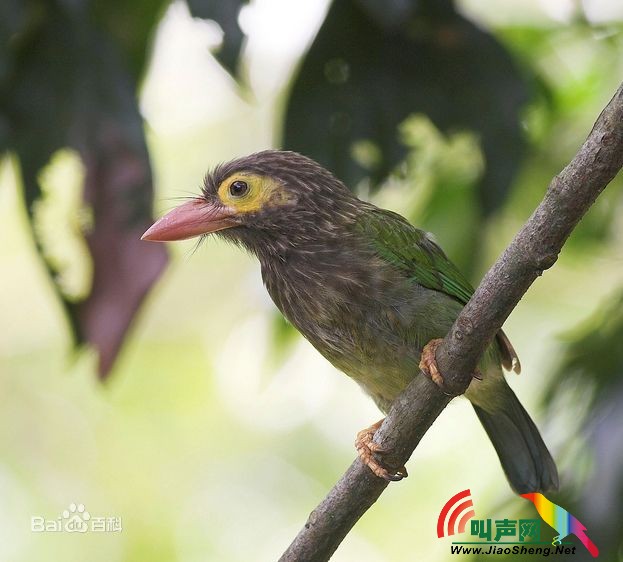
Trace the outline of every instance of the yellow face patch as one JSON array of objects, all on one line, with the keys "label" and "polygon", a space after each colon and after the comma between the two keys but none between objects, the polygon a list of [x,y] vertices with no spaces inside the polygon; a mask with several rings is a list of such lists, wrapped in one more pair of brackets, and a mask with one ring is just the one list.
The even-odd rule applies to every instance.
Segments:
[{"label": "yellow face patch", "polygon": [[231,175],[220,184],[218,190],[218,196],[223,204],[234,209],[239,213],[250,213],[257,212],[267,207],[281,205],[289,202],[292,198],[286,191],[283,185],[275,179],[269,177],[246,173],[237,173]]}]

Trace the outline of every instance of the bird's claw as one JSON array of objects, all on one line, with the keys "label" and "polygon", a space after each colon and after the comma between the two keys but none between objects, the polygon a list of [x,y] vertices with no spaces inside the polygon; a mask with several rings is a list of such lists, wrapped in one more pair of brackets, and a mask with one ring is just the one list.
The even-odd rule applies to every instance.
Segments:
[{"label": "bird's claw", "polygon": [[[436,363],[436,353],[439,346],[443,341],[443,339],[433,339],[426,344],[422,351],[419,366],[420,370],[426,375],[448,396],[453,396],[453,393],[448,392],[444,379]],[[482,374],[477,368],[472,374],[473,379],[482,380]]]},{"label": "bird's claw", "polygon": [[385,467],[374,455],[384,455],[390,452],[385,447],[373,441],[375,433],[384,420],[380,421],[361,431],[357,435],[355,441],[355,447],[362,462],[378,477],[390,481],[399,481],[408,476],[407,469],[403,466],[397,470],[392,471]]},{"label": "bird's claw", "polygon": [[444,388],[444,380],[436,364],[436,353],[437,349],[443,340],[441,339],[433,339],[426,344],[422,350],[419,367],[433,382],[443,390]]}]

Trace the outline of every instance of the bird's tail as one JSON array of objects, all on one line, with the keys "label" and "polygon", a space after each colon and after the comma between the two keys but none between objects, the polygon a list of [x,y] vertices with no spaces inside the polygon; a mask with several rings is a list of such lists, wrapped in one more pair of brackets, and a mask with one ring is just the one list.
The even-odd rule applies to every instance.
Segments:
[{"label": "bird's tail", "polygon": [[502,377],[494,382],[487,390],[483,400],[477,400],[478,404],[471,398],[474,408],[498,455],[503,469],[511,486],[518,494],[547,491],[558,487],[558,476],[556,466],[536,426],[510,387]]},{"label": "bird's tail", "polygon": [[575,533],[578,538],[594,558],[598,556],[599,552],[598,548],[586,534],[586,530],[583,530]]}]

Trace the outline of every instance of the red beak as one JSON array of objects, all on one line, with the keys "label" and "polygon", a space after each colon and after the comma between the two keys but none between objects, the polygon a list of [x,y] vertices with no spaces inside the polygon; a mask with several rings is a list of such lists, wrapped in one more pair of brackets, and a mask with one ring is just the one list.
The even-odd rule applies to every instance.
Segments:
[{"label": "red beak", "polygon": [[141,240],[162,242],[182,240],[232,227],[237,225],[233,218],[235,214],[234,210],[228,207],[217,205],[206,201],[202,198],[195,198],[177,207],[156,221],[142,236]]}]

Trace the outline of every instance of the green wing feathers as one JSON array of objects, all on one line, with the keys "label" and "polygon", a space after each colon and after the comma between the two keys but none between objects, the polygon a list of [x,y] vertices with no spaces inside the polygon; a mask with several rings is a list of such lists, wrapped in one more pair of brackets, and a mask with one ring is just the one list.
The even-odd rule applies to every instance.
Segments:
[{"label": "green wing feathers", "polygon": [[446,293],[463,304],[467,303],[474,291],[469,282],[448,259],[443,252],[429,237],[426,232],[416,228],[398,214],[380,209],[375,209],[367,212],[360,218],[357,226],[366,237],[370,240],[378,255],[398,268],[420,285]]},{"label": "green wing feathers", "polygon": [[[416,228],[400,215],[371,206],[358,220],[355,228],[371,242],[375,251],[379,256],[399,269],[416,283],[430,289],[442,292],[464,304],[468,302],[475,290],[470,283],[426,232]],[[501,330],[496,337],[502,356],[502,364],[508,370],[520,371],[520,364],[516,353],[505,334]]]}]

